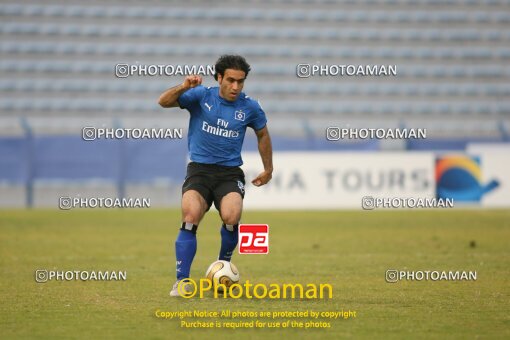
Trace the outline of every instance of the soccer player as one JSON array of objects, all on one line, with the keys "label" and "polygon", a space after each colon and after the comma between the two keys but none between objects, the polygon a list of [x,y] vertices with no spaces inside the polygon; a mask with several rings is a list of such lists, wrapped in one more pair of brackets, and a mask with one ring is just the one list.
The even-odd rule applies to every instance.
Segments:
[{"label": "soccer player", "polygon": [[218,81],[219,87],[203,87],[201,76],[187,76],[182,84],[169,89],[160,95],[159,104],[166,108],[178,106],[189,111],[190,117],[188,135],[188,143],[190,162],[187,167],[187,173],[182,189],[182,224],[175,243],[177,281],[170,292],[170,296],[179,296],[178,285],[180,281],[189,278],[191,265],[197,250],[196,233],[200,222],[213,203],[218,210],[223,223],[220,230],[221,240],[219,259],[229,261],[238,242],[238,225],[241,218],[243,204],[245,179],[244,174],[240,167],[242,164],[241,151],[247,127],[254,129],[258,142],[258,147],[264,169],[252,182],[254,186],[263,186],[271,180],[273,171],[272,158],[272,146],[265,114],[258,102],[250,98],[242,92],[245,81],[250,70],[250,66],[242,56],[234,55],[223,55],[216,61],[214,78]]}]

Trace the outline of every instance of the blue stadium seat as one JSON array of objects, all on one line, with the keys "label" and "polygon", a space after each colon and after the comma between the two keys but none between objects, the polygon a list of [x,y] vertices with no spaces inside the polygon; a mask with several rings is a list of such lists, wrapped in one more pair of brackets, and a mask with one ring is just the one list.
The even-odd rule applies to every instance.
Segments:
[{"label": "blue stadium seat", "polygon": [[66,16],[68,15],[67,11],[67,7],[63,6],[53,5],[46,5],[48,6],[35,7],[31,7],[38,11],[38,13],[34,15],[49,16],[55,16],[59,17]]},{"label": "blue stadium seat", "polygon": [[27,153],[28,149],[28,142],[25,138],[13,137],[0,137],[0,161],[0,182],[15,183],[25,183],[29,177],[30,166],[29,162],[29,158]]},{"label": "blue stadium seat", "polygon": [[[0,94],[2,98],[1,105],[2,112],[27,110],[29,115],[52,111],[87,111],[99,115],[118,112],[117,106],[130,113],[159,112],[153,97],[174,80],[163,77],[139,77],[127,80],[114,78],[114,64],[126,61],[144,60],[173,63],[177,60],[209,60],[212,56],[231,51],[247,55],[252,62],[253,73],[247,86],[249,93],[259,94],[268,108],[274,112],[359,115],[428,114],[508,115],[509,91],[506,86],[510,71],[505,62],[510,58],[510,30],[504,24],[510,22],[510,13],[506,10],[509,0],[373,0],[349,1],[343,11],[333,11],[320,5],[337,3],[332,0],[316,0],[313,10],[305,0],[293,2],[292,10],[282,8],[268,9],[273,2],[264,1],[268,7],[219,9],[190,6],[169,9],[163,1],[154,6],[137,6],[131,3],[102,6],[85,3],[81,4],[5,4],[0,7],[0,17],[12,17],[17,20],[2,20],[0,31],[4,36],[0,49]],[[398,79],[376,78],[300,79],[295,76],[297,63],[394,63],[398,65]],[[17,99],[20,91],[34,91],[36,97],[50,95],[35,104],[26,104]],[[65,97],[74,92],[87,92],[87,98],[69,103]],[[116,25],[110,18],[131,21],[133,25]],[[118,99],[124,93],[140,95],[127,101]],[[237,29],[216,24],[229,19]],[[190,20],[204,22],[195,26],[181,24]],[[185,42],[205,38],[205,43],[193,44]],[[432,101],[437,96],[445,106]],[[481,97],[472,106],[471,97]],[[255,44],[243,43],[251,39],[257,39]],[[322,103],[316,103],[316,96],[321,96]],[[213,40],[227,41],[217,45]]]}]

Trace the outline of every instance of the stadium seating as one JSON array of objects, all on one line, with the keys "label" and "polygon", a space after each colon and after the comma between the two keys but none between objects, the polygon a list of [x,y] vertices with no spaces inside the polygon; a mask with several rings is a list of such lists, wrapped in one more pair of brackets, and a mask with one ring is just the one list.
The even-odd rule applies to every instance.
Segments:
[{"label": "stadium seating", "polygon": [[[46,193],[70,181],[78,188],[105,188],[106,192],[160,190],[160,201],[168,204],[168,191],[177,191],[186,158],[184,141],[173,143],[119,142],[88,144],[79,141],[82,126],[134,126],[142,124],[186,127],[186,116],[174,109],[163,109],[156,103],[160,92],[182,80],[181,76],[133,76],[118,79],[115,75],[115,64],[210,65],[221,53],[245,54],[253,69],[246,83],[246,92],[260,100],[269,117],[275,148],[279,150],[352,150],[358,151],[396,149],[423,150],[462,150],[469,141],[509,141],[510,132],[510,67],[510,0],[226,0],[224,7],[200,1],[177,4],[162,0],[135,1],[113,0],[104,5],[94,2],[40,0],[28,3],[10,1],[0,6],[0,188],[18,201],[44,202]],[[368,127],[428,127],[431,138],[400,143],[365,141],[354,143],[330,143],[324,139],[324,127],[334,125]],[[296,75],[298,64],[397,65],[397,76],[363,77],[316,76],[301,78]],[[254,138],[247,138],[244,150],[256,150]],[[204,85],[215,85],[212,76],[204,76]],[[127,165],[123,151],[133,156]],[[104,168],[107,161],[115,165]],[[156,182],[165,184],[150,188]]]},{"label": "stadium seating", "polygon": [[[152,104],[160,91],[176,81],[175,77],[142,77],[137,85],[114,77],[114,68],[117,63],[142,61],[147,64],[212,63],[216,56],[230,51],[246,55],[254,67],[248,85],[252,96],[262,98],[266,107],[272,114],[323,115],[366,115],[368,119],[383,119],[377,116],[398,116],[407,111],[409,95],[419,102],[410,112],[429,115],[488,114],[501,118],[508,115],[509,97],[505,87],[510,71],[506,66],[510,57],[509,1],[433,0],[300,1],[278,2],[270,0],[253,2],[237,1],[243,6],[213,7],[198,3],[175,6],[163,1],[150,1],[142,6],[138,3],[114,1],[104,6],[73,1],[62,4],[42,0],[36,3],[6,3],[0,9],[0,32],[4,37],[0,49],[1,93],[7,94],[0,106],[3,114],[18,114],[21,109],[27,116],[68,114],[65,110],[73,110],[74,116],[83,111],[95,115],[111,114],[113,105],[123,100],[124,91],[140,94],[137,101],[126,102],[117,109],[130,116],[140,110],[150,115],[159,114]],[[296,65],[300,63],[317,64],[396,64],[398,77],[373,78],[369,80],[352,77],[314,77],[307,79],[296,78]],[[24,91],[31,91],[39,103],[32,105],[19,104],[16,96]],[[70,92],[88,92],[86,100],[72,104],[64,104]],[[350,104],[352,95],[360,104],[377,96],[393,106]],[[467,111],[462,103],[474,98],[477,102]],[[72,73],[72,81],[59,86],[55,79],[69,78]],[[439,106],[432,97],[442,98],[448,103]],[[200,20],[200,25],[185,25],[190,20]],[[316,94],[321,92],[321,104],[316,104]],[[36,85],[27,85],[35,78]],[[304,101],[296,105],[296,99]]]}]

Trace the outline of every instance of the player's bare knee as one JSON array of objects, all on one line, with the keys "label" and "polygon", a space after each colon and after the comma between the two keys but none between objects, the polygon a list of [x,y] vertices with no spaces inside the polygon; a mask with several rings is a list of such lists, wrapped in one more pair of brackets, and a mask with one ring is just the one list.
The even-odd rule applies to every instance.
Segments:
[{"label": "player's bare knee", "polygon": [[223,223],[227,224],[228,225],[235,225],[239,223],[240,218],[240,214],[236,213],[225,213],[221,215],[221,216]]},{"label": "player's bare knee", "polygon": [[182,221],[188,223],[192,223],[196,225],[198,225],[201,219],[201,218],[200,214],[191,212],[192,211],[183,211],[182,216]]},{"label": "player's bare knee", "polygon": [[222,218],[223,223],[227,224],[232,225],[238,224],[241,218],[241,210],[236,208],[226,207],[222,207],[220,214],[221,220]]}]

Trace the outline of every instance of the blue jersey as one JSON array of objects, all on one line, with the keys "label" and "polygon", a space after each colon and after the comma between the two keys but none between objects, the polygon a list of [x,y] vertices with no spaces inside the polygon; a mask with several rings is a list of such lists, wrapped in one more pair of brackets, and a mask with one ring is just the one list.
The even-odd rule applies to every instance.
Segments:
[{"label": "blue jersey", "polygon": [[190,117],[188,133],[188,144],[190,159],[194,162],[227,166],[238,166],[242,165],[241,151],[247,127],[251,127],[256,131],[265,127],[267,120],[264,112],[258,102],[248,97],[242,92],[235,101],[231,102],[219,96],[219,87],[210,87],[198,86],[188,90],[178,98],[179,106],[190,111]]}]

